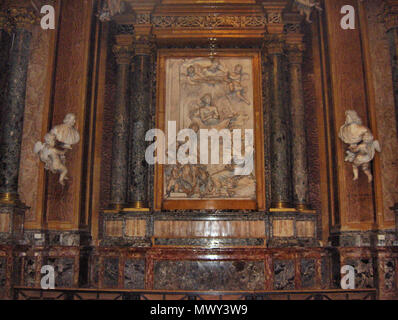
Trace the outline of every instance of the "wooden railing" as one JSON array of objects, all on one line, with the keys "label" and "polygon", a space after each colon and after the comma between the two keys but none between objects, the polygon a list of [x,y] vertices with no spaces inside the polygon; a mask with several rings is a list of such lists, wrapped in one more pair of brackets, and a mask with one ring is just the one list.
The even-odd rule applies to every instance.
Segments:
[{"label": "wooden railing", "polygon": [[87,289],[57,288],[53,290],[44,290],[39,288],[19,287],[14,287],[13,294],[15,300],[221,300],[318,300],[375,300],[377,297],[376,289],[344,290],[317,290],[267,291],[240,292],[222,291],[193,292],[185,291],[162,291],[152,290],[148,291],[144,290],[117,290],[95,289]]}]

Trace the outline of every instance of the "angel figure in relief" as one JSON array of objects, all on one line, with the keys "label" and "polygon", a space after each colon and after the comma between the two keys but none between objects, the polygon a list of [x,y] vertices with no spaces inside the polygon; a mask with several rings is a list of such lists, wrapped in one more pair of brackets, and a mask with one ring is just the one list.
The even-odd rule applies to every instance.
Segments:
[{"label": "angel figure in relief", "polygon": [[352,163],[354,176],[354,181],[358,180],[359,172],[359,168],[361,168],[368,178],[369,184],[374,180],[370,168],[370,163],[374,158],[376,151],[381,153],[381,149],[379,141],[375,140],[374,137],[369,128],[363,125],[361,120],[356,111],[352,110],[346,111],[346,123],[340,128],[339,137],[344,143],[349,144],[348,150],[346,152],[346,156],[345,161]]}]

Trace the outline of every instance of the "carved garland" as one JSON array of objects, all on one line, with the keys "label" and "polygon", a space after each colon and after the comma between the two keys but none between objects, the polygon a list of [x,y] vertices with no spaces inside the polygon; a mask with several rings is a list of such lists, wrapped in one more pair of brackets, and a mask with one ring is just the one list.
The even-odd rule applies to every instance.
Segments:
[{"label": "carved garland", "polygon": [[255,16],[154,16],[152,19],[152,23],[155,28],[159,28],[163,29],[170,28],[203,28],[207,29],[226,28],[262,28],[266,26],[267,22],[267,18],[261,15]]}]

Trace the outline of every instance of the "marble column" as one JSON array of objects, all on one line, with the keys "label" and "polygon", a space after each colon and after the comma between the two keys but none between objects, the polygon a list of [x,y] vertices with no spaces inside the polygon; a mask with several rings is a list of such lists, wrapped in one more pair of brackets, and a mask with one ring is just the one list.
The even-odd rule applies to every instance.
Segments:
[{"label": "marble column", "polygon": [[30,29],[31,25],[37,20],[34,14],[30,9],[24,8],[13,8],[9,10],[11,18],[14,22],[15,26],[12,45],[8,65],[8,71],[7,88],[3,98],[3,109],[0,125],[0,203],[14,203],[18,201],[18,182],[24,113],[26,90],[26,85],[30,51],[30,44],[32,36]]},{"label": "marble column", "polygon": [[145,153],[147,145],[145,138],[146,132],[149,130],[151,101],[151,85],[152,51],[153,43],[149,37],[139,36],[135,44],[135,55],[133,60],[134,70],[131,79],[131,94],[132,96],[130,110],[130,128],[129,169],[128,202],[132,209],[143,209],[148,208],[148,174],[149,166],[145,159]]},{"label": "marble column", "polygon": [[32,36],[30,29],[37,19],[34,13],[30,8],[11,8],[8,10],[9,18],[13,23],[14,27],[12,34],[13,39],[8,58],[4,92],[2,94],[1,99],[2,113],[0,123],[0,231],[0,243],[8,244],[23,237],[23,231],[24,213],[27,208],[19,201],[18,190],[18,183],[24,113],[25,105],[26,87],[30,50],[30,44]]},{"label": "marble column", "polygon": [[112,48],[116,57],[117,67],[117,82],[116,101],[114,119],[115,119],[113,133],[112,159],[111,204],[112,208],[120,210],[127,205],[128,156],[129,136],[129,107],[128,86],[130,70],[133,54],[132,37],[129,35],[118,35],[116,38],[116,45]]},{"label": "marble column", "polygon": [[290,101],[291,111],[292,133],[292,161],[293,195],[293,199],[295,207],[300,210],[308,209],[307,205],[308,193],[308,176],[307,153],[307,149],[305,125],[305,111],[303,91],[302,76],[303,48],[296,46],[292,46],[289,50],[288,56],[289,60],[290,88]]},{"label": "marble column", "polygon": [[278,209],[289,208],[291,205],[291,166],[289,148],[290,143],[288,109],[288,102],[286,98],[287,91],[284,70],[284,59],[283,50],[284,46],[283,41],[275,40],[267,43],[268,58],[269,60],[270,83],[264,85],[270,86],[271,134],[271,206]]}]

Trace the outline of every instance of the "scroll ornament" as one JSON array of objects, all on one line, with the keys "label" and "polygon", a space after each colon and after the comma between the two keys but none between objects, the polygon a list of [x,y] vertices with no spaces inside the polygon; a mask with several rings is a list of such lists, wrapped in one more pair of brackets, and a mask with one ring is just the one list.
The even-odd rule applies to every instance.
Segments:
[{"label": "scroll ornament", "polygon": [[315,9],[319,11],[323,11],[322,7],[321,7],[320,3],[315,0],[294,0],[295,4],[296,4],[299,11],[301,15],[305,16],[308,23],[312,23],[311,19],[310,18],[313,10]]},{"label": "scroll ornament", "polygon": [[34,153],[38,155],[40,159],[45,165],[45,169],[55,174],[60,173],[59,182],[61,185],[65,185],[65,180],[69,179],[67,176],[68,170],[65,163],[66,158],[65,157],[67,150],[71,150],[73,145],[79,143],[80,139],[80,135],[76,128],[74,127],[76,122],[76,116],[70,112],[64,119],[63,124],[55,126],[50,132],[45,135],[44,139],[44,143],[40,142],[40,141],[35,144]]},{"label": "scroll ornament", "polygon": [[379,141],[375,140],[373,135],[369,128],[363,125],[361,120],[356,111],[352,110],[346,111],[346,120],[344,125],[340,128],[339,137],[343,142],[349,145],[346,155],[345,161],[352,163],[354,176],[354,181],[358,180],[359,168],[361,168],[368,178],[369,183],[373,182],[373,178],[370,167],[370,163],[374,158],[376,151],[381,153],[381,149]]}]

